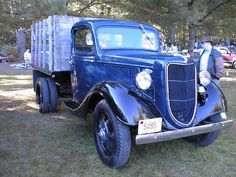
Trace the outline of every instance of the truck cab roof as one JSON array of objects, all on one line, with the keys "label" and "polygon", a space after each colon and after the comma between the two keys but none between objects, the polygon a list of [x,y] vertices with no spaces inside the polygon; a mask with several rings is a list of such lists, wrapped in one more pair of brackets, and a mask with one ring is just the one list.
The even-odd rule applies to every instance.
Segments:
[{"label": "truck cab roof", "polygon": [[76,28],[82,25],[86,25],[90,24],[91,26],[95,28],[99,26],[111,26],[109,25],[116,26],[122,26],[139,27],[141,25],[145,28],[151,29],[156,31],[157,32],[158,32],[156,28],[148,24],[142,23],[131,21],[118,20],[106,19],[90,18],[85,18],[80,21],[75,23],[72,28]]}]

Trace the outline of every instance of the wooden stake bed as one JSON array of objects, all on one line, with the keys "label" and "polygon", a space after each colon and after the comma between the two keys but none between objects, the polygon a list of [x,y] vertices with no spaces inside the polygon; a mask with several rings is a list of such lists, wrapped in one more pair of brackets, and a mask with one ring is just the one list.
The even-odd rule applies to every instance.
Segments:
[{"label": "wooden stake bed", "polygon": [[69,63],[71,48],[71,29],[74,24],[84,18],[68,16],[58,16],[49,16],[48,18],[38,22],[31,25],[31,44],[32,62],[33,68],[45,73],[50,74],[54,72],[65,71],[70,71],[70,67]]}]

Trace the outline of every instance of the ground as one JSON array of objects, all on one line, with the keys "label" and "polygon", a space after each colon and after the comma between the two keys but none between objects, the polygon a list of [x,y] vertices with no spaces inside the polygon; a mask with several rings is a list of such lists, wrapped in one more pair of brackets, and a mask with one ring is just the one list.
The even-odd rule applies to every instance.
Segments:
[{"label": "ground", "polygon": [[[7,64],[0,64],[0,168],[0,177],[7,177],[100,177],[124,176],[139,177],[198,177],[202,176],[207,177],[236,177],[236,125],[228,129],[224,130],[220,138],[212,145],[206,148],[200,148],[181,139],[172,141],[145,145],[133,145],[130,159],[125,167],[118,169],[110,169],[101,162],[95,148],[93,137],[92,122],[92,115],[89,115],[89,119],[85,121],[77,117],[60,105],[58,113],[42,114],[38,112],[37,106],[34,102],[34,93],[32,89],[32,81],[31,70],[15,69]],[[228,102],[229,110],[227,116],[236,119],[236,70],[227,69],[226,75],[222,81],[223,89],[226,95]]]}]

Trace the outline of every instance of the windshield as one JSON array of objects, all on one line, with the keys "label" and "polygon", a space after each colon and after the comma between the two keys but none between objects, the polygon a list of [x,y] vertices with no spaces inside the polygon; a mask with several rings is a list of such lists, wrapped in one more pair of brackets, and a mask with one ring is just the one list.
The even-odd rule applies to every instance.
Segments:
[{"label": "windshield", "polygon": [[134,28],[121,26],[112,27],[102,26],[104,27],[99,27],[97,30],[97,36],[99,47],[102,49],[131,49],[152,50],[158,50],[158,48],[157,33],[153,30],[141,28],[136,27],[138,28],[132,27]]}]

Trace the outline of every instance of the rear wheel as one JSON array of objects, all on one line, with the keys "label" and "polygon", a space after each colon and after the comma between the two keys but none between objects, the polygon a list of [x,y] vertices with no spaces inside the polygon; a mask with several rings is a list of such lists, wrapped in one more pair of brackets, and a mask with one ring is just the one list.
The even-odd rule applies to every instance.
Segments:
[{"label": "rear wheel", "polygon": [[[219,136],[221,132],[220,130],[217,131],[204,134],[197,135],[190,137],[184,138],[188,141],[196,144],[202,147],[205,147],[215,142],[216,140]],[[222,120],[222,119],[220,115],[221,114],[217,114],[215,115],[210,117],[207,121],[214,123],[221,122]]]},{"label": "rear wheel", "polygon": [[49,100],[49,90],[47,80],[44,78],[38,78],[36,85],[37,89],[36,90],[36,103],[40,104],[39,105],[39,111],[42,113],[46,113],[48,112],[50,107]]},{"label": "rear wheel", "polygon": [[50,78],[45,79],[47,80],[49,91],[49,100],[50,106],[49,111],[51,112],[55,112],[57,108],[58,98],[58,94],[56,85],[54,80]]},{"label": "rear wheel", "polygon": [[109,166],[113,168],[118,168],[124,165],[128,160],[130,155],[131,147],[131,141],[130,130],[128,126],[122,123],[116,118],[114,114],[105,100],[101,100],[97,105],[95,109],[94,116],[94,136],[97,150],[100,157],[103,162]]}]

